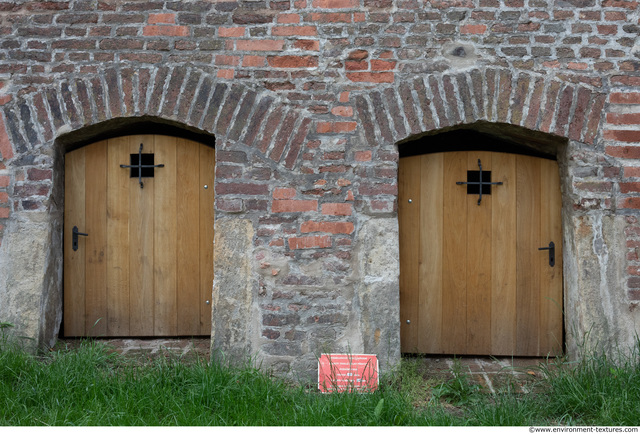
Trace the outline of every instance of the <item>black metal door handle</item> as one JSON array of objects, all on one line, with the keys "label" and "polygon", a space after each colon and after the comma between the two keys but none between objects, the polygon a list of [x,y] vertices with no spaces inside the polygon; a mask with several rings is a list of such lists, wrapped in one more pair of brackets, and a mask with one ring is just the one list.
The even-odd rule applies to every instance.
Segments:
[{"label": "black metal door handle", "polygon": [[553,241],[551,241],[548,247],[541,247],[537,250],[549,250],[549,266],[554,267],[555,265],[555,245]]},{"label": "black metal door handle", "polygon": [[74,226],[72,232],[72,248],[75,252],[76,251],[78,250],[78,236],[88,236],[88,234],[79,232],[77,226]]}]

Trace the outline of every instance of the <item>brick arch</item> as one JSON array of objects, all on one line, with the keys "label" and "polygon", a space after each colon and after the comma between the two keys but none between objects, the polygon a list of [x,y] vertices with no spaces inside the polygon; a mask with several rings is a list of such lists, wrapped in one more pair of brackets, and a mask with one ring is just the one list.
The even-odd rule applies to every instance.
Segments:
[{"label": "brick arch", "polygon": [[312,123],[311,119],[301,110],[284,104],[271,92],[254,89],[242,84],[219,80],[210,73],[194,67],[180,66],[175,67],[161,66],[152,68],[108,68],[101,74],[85,77],[65,79],[12,100],[3,106],[0,122],[4,121],[5,134],[0,142],[0,149],[4,160],[15,166],[29,165],[34,162],[28,156],[43,144],[50,143],[66,133],[77,132],[102,123],[124,118],[154,118],[211,134],[226,147],[243,146],[253,148],[254,152],[290,170],[295,166]]},{"label": "brick arch", "polygon": [[602,117],[606,96],[584,85],[548,77],[530,72],[513,72],[507,69],[487,68],[454,73],[426,75],[400,82],[396,86],[355,96],[355,105],[365,137],[369,143],[381,143],[393,144],[424,132],[482,121],[514,125],[541,132],[548,133],[588,144],[594,144]]}]

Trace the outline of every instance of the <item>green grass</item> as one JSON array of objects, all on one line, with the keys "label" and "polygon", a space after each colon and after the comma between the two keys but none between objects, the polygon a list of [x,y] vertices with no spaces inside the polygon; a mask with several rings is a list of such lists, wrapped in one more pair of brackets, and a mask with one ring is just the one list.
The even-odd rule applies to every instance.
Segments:
[{"label": "green grass", "polygon": [[554,360],[541,368],[530,387],[532,393],[522,393],[515,384],[504,384],[494,395],[482,389],[459,369],[454,369],[448,379],[425,378],[418,359],[405,359],[398,371],[383,378],[378,391],[367,394],[320,394],[313,387],[297,386],[272,377],[250,366],[230,367],[199,360],[186,362],[177,357],[167,357],[140,364],[114,353],[101,342],[87,341],[74,350],[60,349],[38,358],[6,345],[0,347],[0,425],[249,425],[253,426],[300,425],[568,425],[638,425],[640,421],[640,362],[636,354],[615,364],[603,356],[594,356],[576,364],[562,364]]}]

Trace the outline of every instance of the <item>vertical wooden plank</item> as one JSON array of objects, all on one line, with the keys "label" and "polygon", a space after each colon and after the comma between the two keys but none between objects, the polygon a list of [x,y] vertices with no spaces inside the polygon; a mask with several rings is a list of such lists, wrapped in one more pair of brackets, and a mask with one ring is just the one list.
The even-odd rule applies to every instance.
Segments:
[{"label": "vertical wooden plank", "polygon": [[562,273],[562,252],[561,197],[559,173],[557,162],[552,160],[541,160],[541,206],[540,247],[547,246],[552,240],[555,245],[555,267],[548,266],[548,251],[540,251],[542,259],[540,278],[540,346],[539,355],[543,356],[550,355],[558,355],[562,353],[563,306],[562,288],[563,284]]},{"label": "vertical wooden plank", "polygon": [[89,235],[86,239],[86,287],[85,302],[86,308],[85,319],[86,335],[91,336],[105,336],[107,329],[107,311],[106,292],[107,266],[106,253],[107,233],[106,208],[107,172],[106,168],[107,158],[107,141],[102,141],[86,147],[85,181],[86,189],[86,231]]},{"label": "vertical wooden plank", "polygon": [[[413,209],[420,208],[420,219],[419,236],[415,233],[410,233],[406,235],[419,240],[419,274],[418,281],[419,289],[418,312],[418,349],[420,353],[436,353],[441,352],[442,314],[442,292],[443,216],[443,175],[444,153],[439,153],[421,155],[420,182],[420,200]],[[412,182],[418,182],[416,177]]]},{"label": "vertical wooden plank", "polygon": [[492,258],[491,262],[492,272],[491,317],[491,355],[515,355],[516,331],[516,156],[512,154],[500,153],[494,153],[492,157],[492,182],[503,182],[503,185],[493,187],[492,192]]},{"label": "vertical wooden plank", "polygon": [[200,304],[200,269],[199,248],[200,208],[199,151],[200,144],[180,138],[177,142],[176,168],[177,172],[176,184],[177,188],[177,289],[178,293],[177,306],[177,333],[184,336],[191,335],[198,335],[200,331],[200,316],[199,312]]},{"label": "vertical wooden plank", "polygon": [[400,310],[401,332],[401,351],[407,353],[414,353],[419,351],[418,346],[419,325],[418,314],[419,291],[418,261],[420,250],[420,207],[422,202],[420,181],[421,161],[421,156],[413,156],[400,159],[398,178],[398,212],[400,239],[399,238],[400,254]]},{"label": "vertical wooden plank", "polygon": [[164,164],[163,168],[155,168],[154,179],[154,244],[154,254],[153,269],[155,286],[154,301],[154,336],[175,336],[177,332],[177,264],[176,260],[177,244],[176,177],[177,173],[176,160],[176,138],[168,136],[156,136],[154,147],[154,164]]},{"label": "vertical wooden plank", "polygon": [[[154,202],[154,178],[143,178],[144,187],[140,188],[137,178],[130,178],[130,251],[130,331],[133,336],[151,336],[154,331],[154,272],[153,268],[154,260],[153,254],[154,250],[154,222],[153,218]],[[137,154],[141,143],[143,143],[143,153],[154,153],[154,136],[148,135],[139,135],[129,137],[129,154]]]},{"label": "vertical wooden plank", "polygon": [[72,248],[72,227],[77,226],[81,232],[85,232],[85,147],[69,153],[65,155],[65,199],[64,232],[64,306],[63,315],[64,319],[63,328],[64,336],[82,336],[85,332],[85,237],[80,237],[79,242],[80,248],[74,252]]},{"label": "vertical wooden plank", "polygon": [[[491,262],[492,232],[491,228],[493,194],[482,196],[482,200],[478,206],[479,195],[466,195],[467,205],[467,267],[466,271],[467,279],[467,327],[466,348],[467,354],[490,354],[491,348]],[[478,160],[480,159],[484,173],[492,170],[492,155],[488,152],[468,152],[467,170],[479,170]],[[494,185],[492,192],[496,189]]]},{"label": "vertical wooden plank", "polygon": [[442,334],[442,353],[455,354],[466,354],[467,315],[467,288],[466,281],[467,253],[467,202],[466,186],[456,185],[456,181],[467,181],[467,154],[463,152],[449,152],[444,154],[444,175],[443,194],[444,198],[443,213],[444,230],[443,249]]},{"label": "vertical wooden plank", "polygon": [[121,168],[121,164],[128,165],[130,160],[129,143],[129,137],[121,137],[108,140],[107,196],[107,336],[130,336],[129,276],[129,189],[136,186],[129,180],[129,169]]},{"label": "vertical wooden plank", "polygon": [[517,155],[517,198],[516,202],[517,212],[517,316],[516,351],[518,356],[538,356],[539,344],[540,292],[540,259],[544,252],[538,251],[540,236],[540,159],[532,157]]},{"label": "vertical wooden plank", "polygon": [[[200,144],[200,223],[200,298],[199,302],[200,310],[200,335],[211,335],[212,310],[211,305],[213,284],[214,266],[213,251],[214,229],[214,205],[215,153],[214,149]],[[207,185],[206,189],[203,187]]]}]

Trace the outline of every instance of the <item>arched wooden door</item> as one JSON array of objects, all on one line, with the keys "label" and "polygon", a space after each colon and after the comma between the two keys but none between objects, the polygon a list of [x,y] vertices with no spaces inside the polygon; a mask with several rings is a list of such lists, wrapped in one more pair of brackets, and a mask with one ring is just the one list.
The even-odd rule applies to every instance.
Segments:
[{"label": "arched wooden door", "polygon": [[214,149],[189,140],[166,136],[140,135],[108,139],[67,153],[65,161],[64,288],[64,336],[176,336],[209,335],[211,327],[211,297],[213,278]]},{"label": "arched wooden door", "polygon": [[[490,152],[466,151],[427,154],[402,158],[400,162],[399,185],[401,339],[402,351],[409,353],[539,356],[561,354],[563,337],[561,197],[557,162],[529,156]],[[549,247],[554,242],[553,260]]]}]

